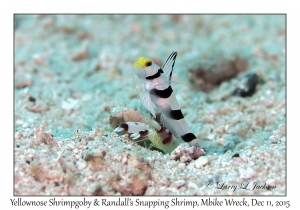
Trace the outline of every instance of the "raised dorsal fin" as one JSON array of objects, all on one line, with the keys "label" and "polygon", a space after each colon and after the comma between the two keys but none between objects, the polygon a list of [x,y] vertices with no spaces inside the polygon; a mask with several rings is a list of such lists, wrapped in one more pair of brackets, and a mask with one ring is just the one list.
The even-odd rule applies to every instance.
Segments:
[{"label": "raised dorsal fin", "polygon": [[171,81],[172,73],[176,58],[177,54],[177,52],[173,51],[168,58],[162,68],[163,72],[167,75],[169,75],[169,81]]}]

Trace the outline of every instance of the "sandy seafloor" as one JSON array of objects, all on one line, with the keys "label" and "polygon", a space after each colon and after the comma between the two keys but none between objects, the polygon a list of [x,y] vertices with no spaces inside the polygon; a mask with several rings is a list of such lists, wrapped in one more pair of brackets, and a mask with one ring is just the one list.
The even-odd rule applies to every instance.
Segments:
[{"label": "sandy seafloor", "polygon": [[[14,152],[14,195],[286,195],[286,149],[285,126],[286,120],[285,15],[15,15],[14,113],[15,125]],[[172,51],[178,52],[173,74],[178,78],[179,82],[172,85],[178,101],[188,124],[205,150],[206,155],[192,161],[186,157],[175,160],[172,155],[148,149],[135,143],[125,133],[113,134],[112,110],[126,110],[128,119],[136,119],[135,113],[127,110],[141,110],[142,115],[148,116],[137,95],[132,78],[133,63],[141,56],[151,57],[158,64],[162,65]],[[230,95],[249,73],[256,73],[260,80],[253,95],[246,97]],[[189,71],[201,69],[204,71],[210,81],[226,78],[212,85],[203,83],[202,77],[196,78]],[[242,71],[229,79],[226,75],[228,71]],[[198,86],[211,88],[203,90]],[[241,185],[248,186],[242,190]]]}]

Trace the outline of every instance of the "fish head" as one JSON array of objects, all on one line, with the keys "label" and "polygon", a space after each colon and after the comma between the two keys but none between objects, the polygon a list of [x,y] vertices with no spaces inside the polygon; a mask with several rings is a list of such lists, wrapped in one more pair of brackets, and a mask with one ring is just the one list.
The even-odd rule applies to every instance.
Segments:
[{"label": "fish head", "polygon": [[151,59],[143,57],[140,57],[134,64],[135,72],[139,78],[144,79],[147,77],[152,75],[156,73],[160,67],[151,60]]},{"label": "fish head", "polygon": [[144,68],[148,67],[152,65],[152,60],[148,58],[142,57],[141,57],[134,63],[134,67],[137,68]]}]

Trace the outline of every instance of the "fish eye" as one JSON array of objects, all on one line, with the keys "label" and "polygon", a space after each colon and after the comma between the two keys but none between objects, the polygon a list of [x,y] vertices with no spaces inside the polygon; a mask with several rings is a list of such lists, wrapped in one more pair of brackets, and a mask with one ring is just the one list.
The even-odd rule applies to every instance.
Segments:
[{"label": "fish eye", "polygon": [[152,61],[149,59],[148,58],[145,62],[146,67],[147,66],[151,66],[152,65]]}]

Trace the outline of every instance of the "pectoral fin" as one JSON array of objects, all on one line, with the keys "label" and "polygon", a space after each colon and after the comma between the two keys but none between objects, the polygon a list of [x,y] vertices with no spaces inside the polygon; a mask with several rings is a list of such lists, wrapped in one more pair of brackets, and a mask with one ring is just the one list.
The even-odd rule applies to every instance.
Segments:
[{"label": "pectoral fin", "polygon": [[182,138],[180,136],[173,126],[170,120],[171,119],[168,119],[163,113],[160,117],[160,120],[161,124],[167,128],[168,128],[169,131],[178,139]]},{"label": "pectoral fin", "polygon": [[146,92],[144,92],[141,97],[141,100],[143,105],[146,109],[150,111],[153,116],[156,117],[152,101],[151,102],[150,94]]}]

